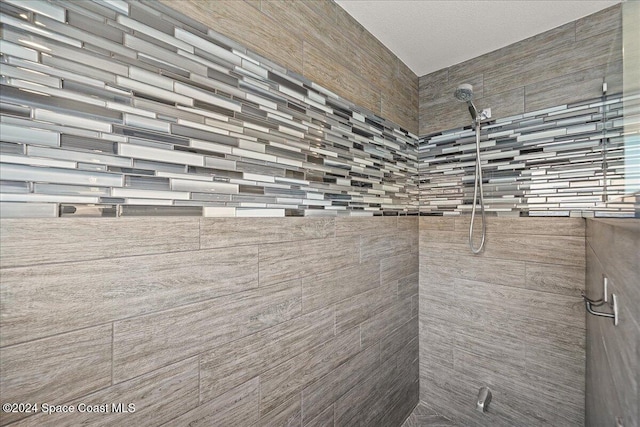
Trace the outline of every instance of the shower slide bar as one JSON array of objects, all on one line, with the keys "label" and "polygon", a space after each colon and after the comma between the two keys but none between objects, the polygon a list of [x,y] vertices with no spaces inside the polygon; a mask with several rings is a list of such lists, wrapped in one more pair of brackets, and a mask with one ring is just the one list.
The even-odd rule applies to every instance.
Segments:
[{"label": "shower slide bar", "polygon": [[617,297],[615,294],[612,294],[612,300],[610,304],[611,308],[613,309],[613,313],[607,313],[593,310],[593,307],[596,307],[604,305],[607,299],[593,300],[589,298],[581,291],[581,295],[585,302],[585,306],[588,313],[597,316],[613,318],[615,327],[619,324],[618,310]]}]

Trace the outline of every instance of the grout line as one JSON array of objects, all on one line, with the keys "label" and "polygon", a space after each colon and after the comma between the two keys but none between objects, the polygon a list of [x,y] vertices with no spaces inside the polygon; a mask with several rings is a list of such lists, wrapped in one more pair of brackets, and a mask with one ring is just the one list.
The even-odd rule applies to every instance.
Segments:
[{"label": "grout line", "polygon": [[[66,330],[61,332],[52,333],[54,334],[33,338],[26,341],[22,341],[6,345],[4,345],[0,348],[4,350],[12,348],[12,347],[34,342],[36,341],[59,337],[63,335],[69,334],[100,327],[111,324],[115,323],[114,319],[97,324],[94,324],[70,330]],[[113,328],[112,330],[112,339],[113,337]]]},{"label": "grout line", "polygon": [[260,263],[261,255],[261,251],[262,245],[258,243],[257,248],[257,268],[258,284],[258,288],[262,287],[261,270]]},{"label": "grout line", "polygon": [[204,249],[202,247],[202,223],[203,219],[199,217],[198,222],[198,249],[200,250]]},{"label": "grout line", "polygon": [[202,403],[202,382],[201,378],[202,368],[202,354],[204,353],[200,352],[196,357],[198,357],[198,403],[196,407],[201,405]]},{"label": "grout line", "polygon": [[114,346],[115,340],[115,322],[112,322],[111,335],[111,384],[113,387],[114,383],[115,359],[115,344]]}]

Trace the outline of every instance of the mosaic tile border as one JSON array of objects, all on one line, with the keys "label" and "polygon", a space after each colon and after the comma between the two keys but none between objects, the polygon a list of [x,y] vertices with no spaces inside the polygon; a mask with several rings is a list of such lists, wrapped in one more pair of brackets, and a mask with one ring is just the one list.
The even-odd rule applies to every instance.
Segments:
[{"label": "mosaic tile border", "polygon": [[[623,97],[619,94],[572,104],[559,106],[501,119],[483,125],[481,136],[481,153],[486,211],[498,215],[558,216],[639,216],[639,194],[627,194],[628,185],[638,188],[640,184],[640,169],[625,168],[625,160],[640,165],[640,134],[624,134],[625,125],[640,125],[640,95]],[[475,165],[475,131],[469,127],[462,129],[455,129],[422,137],[419,146],[419,156],[421,214],[456,215],[470,212],[473,198]],[[626,114],[623,119],[623,102]]]},{"label": "mosaic tile border", "polygon": [[2,217],[160,215],[244,216],[365,215],[418,213],[417,137],[398,126],[348,102],[324,88],[261,57],[191,19],[154,1],[30,1],[6,0],[0,7],[2,66],[0,204]]}]

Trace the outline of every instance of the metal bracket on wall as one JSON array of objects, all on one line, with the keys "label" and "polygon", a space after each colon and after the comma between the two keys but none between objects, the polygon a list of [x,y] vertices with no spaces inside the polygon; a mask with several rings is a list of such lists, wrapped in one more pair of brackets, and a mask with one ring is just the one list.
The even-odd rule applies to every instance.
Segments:
[{"label": "metal bracket on wall", "polygon": [[618,313],[617,296],[614,294],[612,294],[612,300],[609,304],[614,312],[612,313],[608,313],[596,311],[591,308],[595,306],[600,306],[605,304],[605,300],[592,300],[589,298],[582,292],[581,294],[585,302],[586,309],[588,313],[597,316],[613,318],[614,322],[614,326],[617,326],[619,322]]}]

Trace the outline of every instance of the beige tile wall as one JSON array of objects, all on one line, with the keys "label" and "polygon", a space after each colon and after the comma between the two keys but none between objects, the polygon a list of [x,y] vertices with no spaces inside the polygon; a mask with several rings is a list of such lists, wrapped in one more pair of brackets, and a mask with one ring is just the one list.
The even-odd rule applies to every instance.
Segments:
[{"label": "beige tile wall", "polygon": [[[473,255],[468,246],[469,218],[421,217],[419,221],[420,233],[419,335],[420,339],[420,397],[423,402],[463,425],[484,426],[582,426],[584,421],[585,327],[584,309],[580,293],[584,288],[585,266],[585,240],[584,219],[577,218],[488,218],[486,246],[482,255]],[[493,398],[489,412],[483,415],[474,409],[479,388],[486,385],[493,390]]]},{"label": "beige tile wall", "polygon": [[371,218],[323,218],[241,219],[169,218],[21,220],[4,219],[0,225],[1,248],[0,391],[2,402],[65,404],[135,403],[134,414],[2,414],[0,425],[39,426],[73,426],[88,422],[105,425],[155,426],[159,425],[238,426],[297,425],[400,425],[418,401],[418,253],[418,217],[379,217]]},{"label": "beige tile wall", "polygon": [[418,132],[418,77],[398,58],[345,11],[331,0],[313,0],[291,1],[265,0],[242,1],[238,0],[160,0],[165,4],[182,12],[246,47],[284,67],[300,74],[356,104],[397,123],[413,133]]},{"label": "beige tile wall", "polygon": [[622,92],[621,8],[619,4],[602,11],[489,53],[435,72],[419,77],[419,136],[469,125],[471,120],[465,104],[457,101],[453,96],[455,88],[462,83],[470,83],[474,86],[475,104],[480,109],[491,107],[493,118],[500,118],[601,96],[603,79],[607,81],[609,93]]},{"label": "beige tile wall", "polygon": [[[640,247],[640,219],[594,220],[589,219],[587,223],[587,279],[586,284],[588,297],[599,299],[603,294],[603,276],[608,278],[609,293],[615,293],[618,299],[620,322],[616,327],[611,319],[601,317],[587,316],[586,420],[586,426],[593,427],[608,425],[615,425],[618,417],[625,427],[640,427]],[[611,312],[609,306],[595,308],[600,311]]]}]

